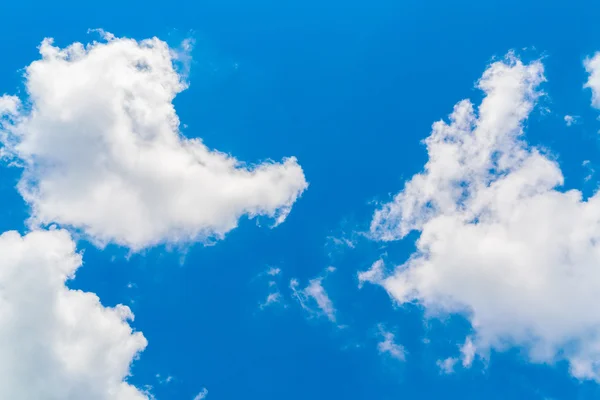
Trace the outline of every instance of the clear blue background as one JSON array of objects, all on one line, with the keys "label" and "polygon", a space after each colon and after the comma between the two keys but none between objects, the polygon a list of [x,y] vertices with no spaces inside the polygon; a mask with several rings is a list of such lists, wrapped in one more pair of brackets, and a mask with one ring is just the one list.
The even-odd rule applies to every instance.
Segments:
[{"label": "clear blue background", "polygon": [[[98,293],[104,304],[128,303],[137,317],[133,325],[146,335],[150,345],[134,364],[132,384],[152,386],[157,399],[190,399],[205,386],[211,399],[497,399],[591,399],[600,396],[597,384],[578,382],[569,377],[566,365],[530,366],[517,350],[493,355],[487,367],[480,363],[449,376],[440,376],[435,360],[454,355],[470,327],[460,316],[425,324],[419,307],[395,308],[383,291],[372,286],[357,290],[356,271],[365,269],[386,250],[389,261],[400,263],[411,253],[411,239],[381,249],[379,244],[359,240],[356,249],[336,248],[326,239],[366,229],[376,201],[384,201],[401,188],[403,180],[421,169],[426,157],[420,140],[427,136],[433,122],[447,115],[458,100],[469,97],[477,102],[482,96],[473,86],[493,56],[502,56],[512,48],[527,59],[545,57],[548,96],[541,102],[551,113],[535,112],[528,124],[528,140],[549,147],[559,158],[568,188],[577,187],[589,195],[597,184],[596,178],[584,183],[587,170],[580,165],[584,159],[599,164],[596,114],[589,106],[591,93],[584,91],[583,59],[600,48],[600,3],[593,1],[421,1],[218,0],[193,2],[123,1],[108,0],[103,2],[41,1],[3,2],[0,6],[0,93],[22,90],[22,68],[38,57],[36,47],[45,36],[54,37],[58,45],[89,41],[88,28],[102,28],[114,34],[141,39],[155,35],[176,47],[187,36],[196,39],[189,88],[174,101],[186,135],[202,137],[208,145],[250,162],[296,155],[311,185],[284,224],[272,230],[247,220],[214,247],[192,246],[185,255],[159,247],[127,259],[127,250],[111,247],[102,252],[83,242],[86,263],[71,286]],[[341,330],[324,319],[310,319],[290,297],[288,282],[294,276],[304,285],[330,264],[339,268],[323,282],[338,311],[339,322],[349,327]],[[22,229],[27,212],[14,187],[19,170],[2,168],[0,172],[0,230]],[[377,323],[385,323],[408,352],[406,363],[380,356],[377,351]],[[283,269],[278,281],[288,307],[258,308],[269,292],[263,272],[272,265]],[[582,123],[567,129],[562,119],[565,114],[580,115]],[[174,377],[170,383],[161,383],[156,375]]]}]

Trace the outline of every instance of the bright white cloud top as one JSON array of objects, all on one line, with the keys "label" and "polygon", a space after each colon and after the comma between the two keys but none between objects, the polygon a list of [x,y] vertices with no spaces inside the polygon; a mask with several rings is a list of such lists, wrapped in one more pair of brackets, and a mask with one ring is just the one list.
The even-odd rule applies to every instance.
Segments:
[{"label": "bright white cloud top", "polygon": [[[539,86],[545,79],[541,62],[525,64],[510,53],[505,60],[492,63],[477,84],[486,95],[476,111],[471,101],[463,100],[456,105],[448,123],[442,121],[434,123],[431,135],[425,141],[429,158],[423,171],[413,176],[391,202],[385,205],[373,215],[371,234],[381,240],[402,240],[411,230],[420,232],[416,252],[389,276],[384,276],[381,262],[375,263],[372,272],[360,275],[360,282],[379,282],[398,303],[419,302],[432,314],[461,313],[469,318],[474,330],[469,356],[462,359],[469,365],[477,353],[484,354],[493,348],[500,350],[512,345],[523,346],[533,362],[551,362],[566,358],[575,377],[600,380],[600,315],[595,305],[600,299],[600,193],[584,200],[578,190],[560,191],[564,176],[555,160],[523,139],[523,127],[541,93]],[[596,57],[586,63],[590,76],[589,86],[596,91],[599,87],[600,58]]]},{"label": "bright white cloud top", "polygon": [[65,230],[34,231],[22,237],[18,232],[7,232],[0,235],[0,350],[0,399],[131,400],[148,399],[148,395],[123,381],[129,374],[130,364],[137,354],[145,348],[146,340],[140,332],[133,332],[127,321],[134,317],[128,307],[119,305],[114,308],[103,307],[95,294],[66,288],[65,282],[72,277],[81,264],[81,257],[75,250],[75,244]]},{"label": "bright white cloud top", "polygon": [[41,59],[29,64],[25,73],[27,96],[22,99],[11,96],[0,97],[0,111],[4,116],[1,129],[4,155],[11,157],[23,166],[24,172],[18,187],[20,192],[30,206],[32,226],[43,226],[52,222],[81,230],[100,246],[112,242],[137,250],[161,243],[178,243],[221,237],[237,226],[240,217],[265,215],[279,223],[285,219],[297,199],[308,186],[303,171],[294,158],[248,166],[229,155],[207,148],[200,139],[187,139],[179,132],[179,120],[172,102],[175,96],[186,88],[186,83],[174,66],[179,55],[157,38],[140,41],[105,34],[105,41],[83,45],[77,42],[61,50],[47,38],[40,46]]}]

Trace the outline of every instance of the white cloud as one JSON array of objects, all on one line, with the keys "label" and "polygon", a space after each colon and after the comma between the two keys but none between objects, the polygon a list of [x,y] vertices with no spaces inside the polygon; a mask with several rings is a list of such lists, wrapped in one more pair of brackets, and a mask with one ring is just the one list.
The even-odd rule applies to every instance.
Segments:
[{"label": "white cloud", "polygon": [[0,398],[17,400],[38,399],[140,400],[149,398],[147,394],[125,382],[131,362],[146,345],[146,340],[140,332],[133,332],[127,321],[133,319],[133,315],[128,307],[121,305],[111,308],[103,307],[95,294],[67,288],[65,284],[73,275],[81,264],[81,256],[76,252],[74,243],[67,232],[63,230],[35,231],[22,237],[15,231],[0,234],[0,336]]},{"label": "white cloud", "polygon": [[[474,330],[472,345],[463,349],[463,364],[470,365],[476,353],[484,354],[491,349],[502,350],[510,346],[523,346],[532,362],[553,362],[560,359],[568,360],[573,376],[600,380],[600,315],[594,309],[600,297],[600,194],[595,194],[585,201],[578,190],[560,191],[556,189],[564,182],[561,170],[554,160],[522,139],[523,126],[541,92],[537,89],[544,80],[542,63],[524,64],[511,54],[505,60],[491,64],[477,84],[486,94],[477,111],[468,100],[458,102],[448,122],[436,122],[426,142],[429,159],[423,172],[415,175],[395,198],[376,212],[372,221],[371,234],[381,240],[401,239],[414,230],[420,232],[416,252],[391,275],[378,280],[398,303],[420,302],[430,315],[460,313],[469,319]],[[590,77],[590,88],[600,82],[595,68]],[[600,64],[600,57],[586,63],[586,68]]]},{"label": "white cloud", "polygon": [[327,293],[322,285],[322,278],[318,278],[310,281],[308,286],[302,292],[308,297],[313,298],[316,302],[320,310],[333,322],[335,322],[335,309],[332,302],[329,297]]},{"label": "white cloud", "polygon": [[405,360],[406,354],[404,347],[396,343],[395,342],[395,335],[390,332],[385,330],[381,324],[379,328],[383,340],[376,345],[380,354],[388,354],[394,358],[403,361]]},{"label": "white cloud", "polygon": [[[267,307],[277,304],[283,304],[283,297],[280,291],[276,280],[279,280],[282,272],[281,268],[271,267],[265,271],[260,273],[257,277],[263,277],[266,275],[269,279],[267,283],[269,288],[269,292],[263,302],[259,304],[260,309],[264,309]],[[284,303],[283,307],[287,307]]]},{"label": "white cloud", "polygon": [[168,384],[172,382],[174,380],[173,376],[169,375],[168,374],[166,378],[163,378],[160,374],[156,374],[156,378],[160,384]]},{"label": "white cloud", "polygon": [[[290,281],[290,287],[293,296],[300,304],[302,308],[314,315],[314,313],[324,315],[332,322],[336,323],[336,311],[330,298],[322,285],[323,277],[319,277],[309,281],[308,286],[298,291],[299,283],[295,278]],[[309,303],[314,303],[320,311],[314,310]]]},{"label": "white cloud", "polygon": [[5,95],[0,97],[0,117],[4,116],[9,117],[16,115],[18,108],[20,104],[18,97]]},{"label": "white cloud", "polygon": [[353,249],[354,249],[356,245],[355,242],[350,239],[343,237],[339,238],[334,236],[328,236],[326,239],[334,245],[340,247],[347,247]]},{"label": "white cloud", "polygon": [[266,299],[265,300],[260,306],[261,309],[265,309],[264,308],[277,303],[281,302],[281,292],[277,291],[268,294]]},{"label": "white cloud", "polygon": [[446,374],[450,374],[454,373],[454,368],[455,366],[458,361],[458,359],[453,357],[450,357],[443,360],[438,360],[436,363],[439,368],[441,373]]},{"label": "white cloud", "polygon": [[579,116],[577,116],[565,115],[564,118],[565,124],[569,127],[578,122],[579,118]]},{"label": "white cloud", "polygon": [[600,52],[597,52],[594,56],[585,60],[584,63],[585,68],[588,74],[588,79],[584,87],[591,89],[592,93],[592,105],[596,108],[600,108]]},{"label": "white cloud", "polygon": [[586,182],[590,181],[593,177],[595,173],[595,169],[594,168],[591,164],[589,160],[584,160],[582,163],[582,167],[584,167],[587,171],[587,173],[584,179],[585,183]]},{"label": "white cloud", "polygon": [[193,400],[202,400],[206,398],[208,394],[208,390],[205,388],[203,388],[194,398]]},{"label": "white cloud", "polygon": [[471,367],[476,355],[476,348],[472,341],[472,340],[469,336],[463,345],[460,350],[462,356],[461,358],[463,367],[467,368]]},{"label": "white cloud", "polygon": [[440,372],[447,374],[452,374],[457,363],[461,360],[462,368],[470,368],[474,361],[477,354],[477,350],[471,338],[467,337],[464,343],[460,348],[460,357],[450,357],[443,360],[438,360],[436,364],[440,368]]},{"label": "white cloud", "polygon": [[42,58],[27,66],[25,76],[28,96],[21,103],[13,96],[0,97],[0,136],[4,145],[3,154],[12,156],[25,169],[18,189],[31,208],[31,224],[39,227],[53,222],[82,231],[99,245],[114,242],[136,250],[162,243],[177,243],[222,237],[236,226],[240,217],[265,215],[279,223],[285,219],[295,201],[308,186],[302,170],[293,156],[278,163],[269,161],[254,165],[246,165],[229,155],[207,148],[200,139],[186,139],[179,131],[179,120],[172,102],[175,96],[187,87],[173,65],[181,55],[156,38],[140,41],[105,35],[106,41],[84,45],[75,43],[63,49],[53,46],[51,38],[44,40],[39,48]]},{"label": "white cloud", "polygon": [[383,280],[384,276],[384,262],[380,259],[373,263],[370,269],[366,271],[360,272],[357,275],[359,283],[358,285],[359,289],[363,287],[364,283],[375,283],[375,284],[379,283]]}]

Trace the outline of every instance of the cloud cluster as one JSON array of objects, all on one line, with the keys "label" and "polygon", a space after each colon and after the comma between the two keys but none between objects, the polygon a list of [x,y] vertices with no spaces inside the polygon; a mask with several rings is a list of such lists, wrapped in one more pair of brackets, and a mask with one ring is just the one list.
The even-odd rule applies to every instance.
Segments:
[{"label": "cloud cluster", "polygon": [[0,129],[3,155],[25,168],[18,189],[31,208],[31,226],[43,226],[52,223],[81,230],[100,246],[112,242],[136,250],[162,243],[182,243],[212,238],[221,238],[236,226],[240,217],[265,215],[279,223],[285,219],[295,201],[308,186],[301,168],[293,156],[278,163],[270,161],[248,166],[231,156],[206,147],[200,139],[188,139],[181,135],[172,99],[187,86],[175,67],[179,55],[157,38],[140,41],[105,34],[105,41],[84,45],[75,43],[65,48],[57,48],[48,38],[40,46],[41,59],[30,64],[25,71],[27,97],[22,99],[12,96],[0,97],[0,113],[4,115]]},{"label": "cloud cluster", "polygon": [[0,398],[19,400],[37,399],[94,400],[137,400],[148,399],[148,395],[123,381],[129,374],[129,365],[136,355],[146,347],[146,340],[140,332],[133,332],[127,321],[134,318],[128,307],[121,305],[111,308],[103,307],[95,294],[70,289],[65,286],[66,281],[72,278],[81,264],[81,259],[69,234],[65,230],[35,231],[24,236],[13,231],[0,234],[0,334]]},{"label": "cloud cluster", "polygon": [[[142,333],[133,331],[128,322],[134,318],[127,306],[103,307],[95,294],[70,289],[64,285],[82,263],[69,233],[64,230],[43,230],[52,223],[79,232],[100,246],[110,243],[126,246],[135,251],[161,243],[184,243],[211,238],[220,238],[236,226],[240,217],[264,215],[281,224],[307,185],[302,169],[293,157],[278,163],[270,161],[248,166],[229,155],[208,149],[201,140],[184,138],[179,131],[179,121],[172,102],[175,96],[187,86],[175,65],[189,56],[174,51],[157,38],[141,41],[116,37],[101,31],[105,41],[84,45],[77,42],[61,50],[46,38],[39,47],[41,59],[30,64],[25,71],[26,96],[22,98],[6,95],[0,97],[0,157],[24,170],[17,189],[31,208],[30,233],[24,236],[12,231],[0,236],[0,399],[42,399],[143,400],[152,396],[126,383],[131,362],[147,345]],[[204,389],[195,398],[205,398],[208,392]]]},{"label": "cloud cluster", "polygon": [[[426,141],[428,160],[423,171],[413,176],[391,202],[375,212],[370,233],[379,240],[400,240],[412,231],[419,231],[416,252],[391,275],[383,277],[381,263],[376,263],[370,273],[362,275],[362,280],[380,283],[398,303],[419,302],[431,314],[461,313],[469,319],[474,329],[472,348],[483,354],[492,348],[500,350],[512,345],[523,346],[533,362],[549,362],[566,358],[575,377],[600,379],[600,315],[594,306],[600,299],[600,194],[595,194],[586,200],[578,190],[562,191],[558,189],[564,181],[561,171],[554,158],[523,140],[523,128],[541,93],[539,86],[545,80],[542,63],[536,61],[527,65],[510,53],[505,59],[491,64],[477,83],[485,95],[477,110],[469,100],[458,102],[447,122],[436,122]],[[599,105],[596,91],[600,86],[600,56],[585,63],[591,76],[588,84],[594,91],[594,104]]]},{"label": "cloud cluster", "polygon": [[[308,185],[302,169],[294,157],[247,166],[232,156],[208,148],[201,140],[182,137],[172,100],[188,85],[174,65],[183,58],[157,38],[139,41],[104,34],[104,41],[58,48],[48,38],[40,45],[41,58],[25,69],[26,97],[0,96],[0,156],[24,169],[17,189],[30,207],[30,234],[3,233],[0,240],[0,399],[148,399],[149,395],[127,383],[131,363],[147,344],[144,336],[128,325],[133,315],[127,306],[104,307],[95,294],[70,289],[65,285],[82,263],[70,234],[63,229],[41,230],[53,223],[83,233],[99,246],[114,242],[136,251],[162,243],[185,243],[223,236],[237,226],[240,217],[268,216],[280,224]],[[461,313],[470,320],[474,333],[462,345],[460,358],[449,358],[438,363],[441,370],[450,374],[458,362],[468,368],[478,355],[515,345],[524,347],[534,362],[567,360],[575,377],[600,380],[600,315],[593,306],[600,300],[600,193],[585,199],[578,190],[560,191],[564,176],[554,158],[523,139],[524,126],[542,92],[539,86],[545,81],[543,65],[538,61],[527,64],[511,54],[489,66],[477,84],[485,96],[477,108],[468,99],[457,103],[447,122],[437,121],[425,142],[429,158],[423,171],[413,176],[393,199],[375,212],[369,229],[372,237],[381,241],[401,240],[414,230],[420,233],[416,252],[389,275],[382,260],[375,262],[370,270],[358,274],[359,287],[368,282],[382,285],[398,303],[419,302],[431,315]],[[308,313],[323,315],[336,324],[336,310],[322,283],[326,275],[310,280],[303,289],[295,278],[289,283],[293,296]],[[600,53],[585,61],[593,107],[600,108]],[[403,361],[405,349],[394,341],[394,334],[382,329],[378,350]],[[270,293],[263,307],[281,300],[279,290]],[[353,246],[352,242],[333,238],[333,243]],[[266,273],[273,278],[281,272],[274,267]],[[209,392],[204,388],[195,398],[204,399]],[[576,122],[576,117],[565,116],[567,126]]]}]

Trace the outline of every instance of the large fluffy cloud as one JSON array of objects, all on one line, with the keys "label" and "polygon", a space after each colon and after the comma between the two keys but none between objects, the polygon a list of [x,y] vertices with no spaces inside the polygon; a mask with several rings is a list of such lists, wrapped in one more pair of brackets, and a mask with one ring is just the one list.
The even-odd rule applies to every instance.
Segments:
[{"label": "large fluffy cloud", "polygon": [[[411,230],[420,232],[416,252],[390,275],[384,276],[381,262],[377,262],[371,272],[360,276],[361,280],[381,283],[397,302],[419,302],[431,313],[462,313],[469,318],[474,329],[473,345],[480,353],[515,345],[524,347],[531,360],[538,362],[568,361],[574,376],[600,380],[600,314],[596,305],[600,300],[600,193],[585,200],[578,190],[560,191],[564,178],[556,161],[539,149],[528,144],[522,136],[524,125],[540,94],[539,85],[545,80],[541,62],[523,63],[512,54],[505,59],[491,64],[477,84],[486,95],[476,111],[469,100],[459,101],[447,122],[437,122],[425,142],[429,158],[423,171],[412,177],[390,203],[385,205],[373,215],[371,234],[381,240],[403,239]],[[597,80],[597,59],[586,64],[591,73],[589,86],[595,87]]]},{"label": "large fluffy cloud", "polygon": [[7,232],[0,235],[0,330],[0,398],[16,400],[46,399],[51,400],[63,399],[68,400],[137,400],[148,399],[148,395],[123,381],[129,374],[129,367],[136,354],[145,348],[147,342],[141,333],[133,332],[126,320],[134,318],[128,307],[120,305],[113,308],[102,307],[96,294],[68,289],[64,283],[72,277],[81,263],[81,257],[75,250],[75,245],[66,231],[62,230],[32,232],[22,237],[18,232]]},{"label": "large fluffy cloud", "polygon": [[179,55],[157,38],[139,41],[105,35],[105,41],[83,45],[77,42],[61,50],[47,38],[40,46],[41,59],[30,64],[25,71],[27,97],[21,99],[9,96],[0,97],[2,154],[23,166],[24,172],[18,188],[31,208],[31,224],[38,227],[53,222],[80,229],[99,244],[114,242],[136,250],[159,243],[182,242],[222,236],[236,226],[241,216],[265,215],[279,222],[283,221],[294,203],[307,186],[303,171],[293,156],[279,163],[267,162],[252,166],[245,165],[229,155],[207,148],[200,139],[185,139],[179,132],[179,121],[172,102],[175,96],[187,87],[174,65]]}]

